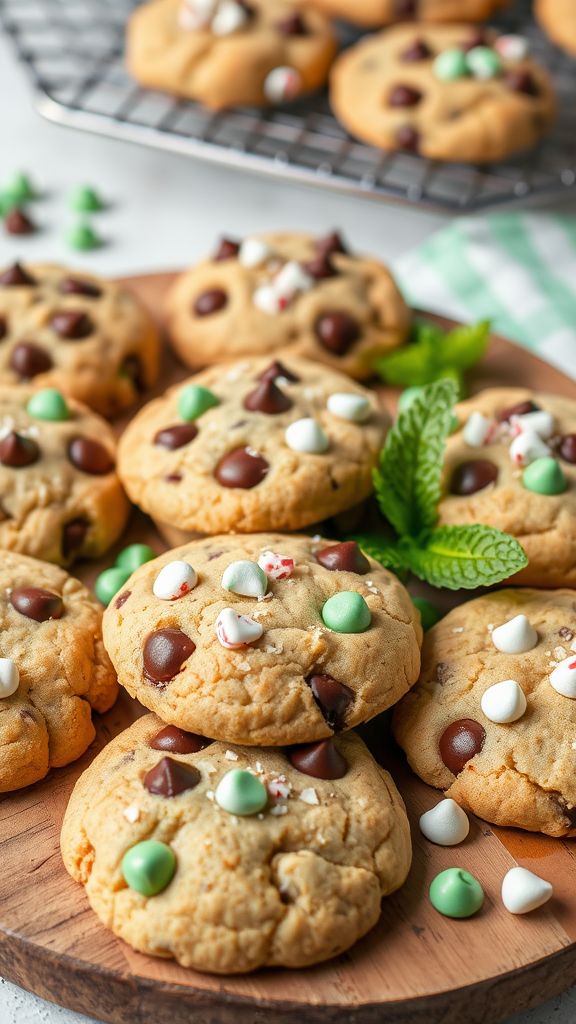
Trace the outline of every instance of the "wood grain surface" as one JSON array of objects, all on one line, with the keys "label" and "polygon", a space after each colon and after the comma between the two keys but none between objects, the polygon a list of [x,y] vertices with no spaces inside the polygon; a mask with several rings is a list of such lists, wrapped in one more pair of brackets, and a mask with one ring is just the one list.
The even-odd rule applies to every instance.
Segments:
[{"label": "wood grain surface", "polygon": [[[375,755],[392,770],[408,806],[414,841],[414,862],[408,882],[400,892],[384,901],[380,924],[350,952],[327,964],[301,971],[270,970],[243,977],[215,977],[180,968],[172,962],[141,956],[102,927],[89,907],[84,891],[67,876],[59,854],[59,829],[72,784],[104,745],[142,712],[124,693],[111,713],[97,718],[97,739],[82,759],[70,767],[53,771],[42,783],[0,799],[0,974],[40,995],[113,1024],[331,1024],[336,1021],[348,1024],[491,1024],[519,1009],[533,1005],[576,982],[576,845],[473,821],[469,837],[460,847],[444,849],[425,842],[417,827],[418,815],[436,803],[440,796],[409,773],[401,756],[391,748],[386,715],[362,730]],[[523,385],[574,396],[574,383],[544,363],[502,339],[494,338],[487,357],[473,380],[474,390],[492,384]],[[456,922],[439,916],[427,899],[427,887],[436,873],[448,866],[463,866],[479,878],[488,896],[479,916]],[[538,872],[555,884],[555,896],[547,906],[524,918],[512,917],[501,904],[500,887],[503,874],[517,862]],[[173,275],[166,274],[128,279],[128,283],[156,314]],[[118,549],[131,540],[147,541],[159,552],[167,547],[149,521],[136,512]],[[167,352],[163,376],[156,392],[187,374]],[[114,550],[102,565],[79,565],[77,574],[90,584],[99,570],[114,560]],[[383,401],[393,406],[395,393],[383,390]]]}]

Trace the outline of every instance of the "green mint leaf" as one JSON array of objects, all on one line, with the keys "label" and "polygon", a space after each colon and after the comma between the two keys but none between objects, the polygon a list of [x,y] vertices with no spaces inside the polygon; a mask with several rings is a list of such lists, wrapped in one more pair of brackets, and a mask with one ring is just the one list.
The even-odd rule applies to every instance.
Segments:
[{"label": "green mint leaf", "polygon": [[472,525],[468,526],[442,526],[433,531],[422,546],[412,545],[403,545],[403,555],[413,573],[435,587],[443,587],[451,590],[468,589],[496,584],[508,578],[526,566],[528,562],[525,552],[517,540],[507,534],[488,526]]},{"label": "green mint leaf", "polygon": [[406,570],[407,566],[402,554],[398,547],[393,544],[375,535],[369,534],[355,534],[345,538],[356,541],[361,549],[368,555],[378,561],[387,568],[396,573],[401,573]]},{"label": "green mint leaf", "polygon": [[375,360],[374,369],[388,385],[396,387],[422,386],[434,380],[438,370],[435,352],[443,333],[433,324],[419,323],[414,326],[409,343],[389,354]]},{"label": "green mint leaf", "polygon": [[445,442],[451,426],[452,409],[456,396],[456,386],[451,380],[440,380],[426,387],[399,416],[389,432],[376,469],[373,476],[376,495],[382,513],[401,537],[417,538],[424,531],[433,527],[437,520],[437,507],[441,494],[441,473]]},{"label": "green mint leaf", "polygon": [[485,353],[489,342],[491,325],[490,321],[482,321],[476,324],[458,327],[446,334],[439,344],[437,354],[442,367],[461,372],[471,367],[481,360]]}]

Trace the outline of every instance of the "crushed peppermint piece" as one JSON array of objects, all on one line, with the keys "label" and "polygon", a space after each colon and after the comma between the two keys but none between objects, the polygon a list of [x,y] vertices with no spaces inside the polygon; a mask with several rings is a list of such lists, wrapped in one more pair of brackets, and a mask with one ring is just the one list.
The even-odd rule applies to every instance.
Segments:
[{"label": "crushed peppermint piece", "polygon": [[227,749],[225,753],[225,758],[230,761],[237,761],[238,759],[238,755],[233,751],[229,749]]},{"label": "crushed peppermint piece", "polygon": [[300,801],[310,805],[319,805],[320,801],[319,800],[315,789],[311,787],[310,788],[306,788],[300,793],[299,797]]},{"label": "crushed peppermint piece", "polygon": [[208,799],[214,801],[215,796],[214,791],[210,790],[209,789],[206,793],[207,800]]},{"label": "crushed peppermint piece", "polygon": [[136,804],[132,804],[125,808],[123,812],[123,815],[127,821],[131,823],[135,823],[139,820],[140,816],[140,809]]},{"label": "crushed peppermint piece", "polygon": [[290,795],[292,789],[291,784],[287,782],[285,776],[280,776],[271,780],[267,784],[267,789],[271,796],[277,799],[287,799]]}]

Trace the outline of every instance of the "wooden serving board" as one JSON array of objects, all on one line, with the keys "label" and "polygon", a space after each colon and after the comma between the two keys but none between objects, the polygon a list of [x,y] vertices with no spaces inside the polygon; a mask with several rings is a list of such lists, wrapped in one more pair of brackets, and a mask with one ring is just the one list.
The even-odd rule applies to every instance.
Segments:
[{"label": "wooden serving board", "polygon": [[[123,693],[113,711],[97,719],[97,739],[79,763],[54,771],[40,784],[0,798],[0,974],[39,995],[112,1024],[326,1024],[339,1021],[349,1024],[490,1024],[561,991],[576,982],[576,844],[512,830],[498,829],[473,819],[469,839],[459,847],[445,849],[431,845],[418,833],[417,816],[436,803],[440,795],[413,777],[398,753],[392,752],[385,715],[363,730],[373,752],[392,770],[408,806],[414,841],[414,863],[406,886],[383,902],[382,918],[376,928],[350,952],[329,963],[301,971],[268,970],[244,977],[216,977],[182,969],[172,962],[141,956],[102,927],[90,909],[83,890],[65,873],[59,853],[59,828],[74,782],[106,742],[133,721],[143,710]],[[497,337],[474,380],[474,389],[492,384],[525,385],[574,397],[575,384],[545,363]],[[448,866],[463,866],[479,878],[488,896],[479,916],[456,922],[439,916],[427,899],[427,887],[436,873]],[[524,918],[512,917],[500,901],[501,878],[517,862],[536,871],[554,883],[555,897],[547,906]],[[128,279],[128,283],[155,313],[173,276],[166,274]],[[149,542],[159,553],[166,547],[148,520],[136,513],[118,549],[133,539]],[[156,391],[187,374],[167,352],[162,380]],[[116,556],[114,551],[98,566],[81,566],[78,573],[87,583]],[[382,389],[384,402],[393,405],[395,393]]]}]

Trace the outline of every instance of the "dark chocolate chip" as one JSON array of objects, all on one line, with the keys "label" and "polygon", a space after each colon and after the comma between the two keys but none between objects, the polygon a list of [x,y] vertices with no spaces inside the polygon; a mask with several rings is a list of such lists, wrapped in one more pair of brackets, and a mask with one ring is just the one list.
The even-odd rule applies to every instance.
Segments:
[{"label": "dark chocolate chip", "polygon": [[0,443],[0,462],[5,466],[12,468],[21,468],[29,466],[37,462],[41,454],[39,446],[33,439],[24,436],[12,431],[4,437]]},{"label": "dark chocolate chip", "polygon": [[99,298],[102,294],[102,290],[92,282],[85,281],[74,277],[66,277],[61,282],[59,288],[60,294],[73,294],[80,295],[91,298]]},{"label": "dark chocolate chip", "polygon": [[119,595],[117,596],[114,602],[114,607],[119,610],[126,602],[131,595],[131,591],[124,591]]},{"label": "dark chocolate chip", "polygon": [[188,790],[195,788],[201,780],[201,774],[195,766],[186,764],[168,757],[164,757],[151,769],[146,774],[143,781],[144,786],[150,793],[167,798],[175,797]]},{"label": "dark chocolate chip", "polygon": [[392,107],[413,107],[419,104],[423,95],[421,91],[409,85],[403,84],[394,86],[388,97],[388,104]]},{"label": "dark chocolate chip", "polygon": [[331,738],[319,742],[293,747],[288,751],[288,758],[293,767],[304,774],[326,780],[342,778],[347,772],[348,767],[345,759],[339,751]]},{"label": "dark chocolate chip", "polygon": [[497,480],[498,476],[498,468],[494,463],[488,460],[472,460],[458,465],[452,475],[450,483],[450,492],[455,495],[464,496],[471,495],[483,489]]},{"label": "dark chocolate chip", "polygon": [[308,34],[306,25],[304,20],[300,14],[296,12],[288,15],[276,23],[276,27],[281,34],[288,36],[304,36]]},{"label": "dark chocolate chip", "polygon": [[528,70],[512,69],[507,72],[505,78],[505,84],[511,91],[528,95],[534,97],[539,95],[540,89],[533,75]]},{"label": "dark chocolate chip", "polygon": [[351,572],[362,575],[370,572],[370,563],[354,540],[328,546],[317,552],[315,556],[318,563],[329,570]]},{"label": "dark chocolate chip", "polygon": [[4,225],[7,232],[12,235],[22,236],[34,233],[36,229],[34,222],[30,219],[22,209],[15,207],[6,214],[4,221]]},{"label": "dark chocolate chip", "polygon": [[338,311],[322,314],[315,322],[315,333],[320,343],[329,351],[337,355],[345,355],[360,336],[360,328],[358,323],[349,313]]},{"label": "dark chocolate chip", "polygon": [[220,241],[217,249],[213,257],[213,261],[220,262],[237,257],[240,249],[240,243],[236,241],[223,237]]},{"label": "dark chocolate chip", "polygon": [[569,627],[564,626],[560,628],[559,632],[559,636],[564,640],[570,642],[573,640],[576,635],[575,631]]},{"label": "dark chocolate chip", "polygon": [[89,336],[94,330],[94,326],[90,317],[81,311],[69,310],[62,310],[56,312],[51,319],[50,324],[54,331],[62,338],[66,340],[79,340]]},{"label": "dark chocolate chip", "polygon": [[0,340],[4,339],[7,333],[8,329],[6,320],[4,317],[0,317]]},{"label": "dark chocolate chip", "polygon": [[398,19],[412,19],[416,17],[417,12],[418,0],[394,0],[393,6],[394,16]]},{"label": "dark chocolate chip", "polygon": [[261,381],[270,380],[275,380],[279,377],[282,377],[291,383],[296,383],[300,381],[299,377],[287,368],[280,361],[275,360],[263,371],[261,373],[257,379]]},{"label": "dark chocolate chip", "polygon": [[154,444],[168,449],[173,450],[180,448],[194,440],[198,433],[198,427],[193,423],[188,423],[184,424],[179,424],[159,430],[154,437]]},{"label": "dark chocolate chip", "polygon": [[23,379],[31,379],[51,369],[53,365],[52,361],[47,352],[32,342],[20,342],[13,348],[10,358],[10,367]]},{"label": "dark chocolate chip", "polygon": [[432,56],[432,51],[426,42],[421,39],[416,39],[407,49],[402,52],[401,57],[401,61],[409,63],[415,63],[430,59]]},{"label": "dark chocolate chip", "polygon": [[259,454],[253,454],[246,448],[238,448],[231,451],[221,458],[215,469],[215,477],[222,486],[229,488],[235,488],[250,489],[260,484],[265,477],[269,469],[269,463]]},{"label": "dark chocolate chip", "polygon": [[396,131],[396,140],[400,148],[408,152],[419,153],[421,137],[419,131],[411,125],[406,124],[399,127]]},{"label": "dark chocolate chip", "polygon": [[526,415],[534,411],[538,411],[540,407],[536,403],[531,400],[527,400],[503,409],[498,417],[499,422],[509,422],[512,417]]},{"label": "dark chocolate chip", "polygon": [[154,684],[166,683],[173,679],[181,670],[185,662],[192,654],[197,646],[184,632],[177,628],[163,628],[150,634],[145,641],[143,655],[144,674]]},{"label": "dark chocolate chip", "polygon": [[473,719],[463,719],[452,723],[445,730],[439,740],[439,751],[443,762],[450,772],[456,776],[462,771],[468,761],[482,750],[486,737],[486,733],[482,725]]},{"label": "dark chocolate chip", "polygon": [[576,434],[571,434],[565,435],[560,439],[559,448],[559,453],[562,459],[571,464],[576,464]]},{"label": "dark chocolate chip", "polygon": [[182,473],[175,472],[166,475],[163,479],[167,482],[174,483],[178,483],[182,481],[183,477]]},{"label": "dark chocolate chip", "polygon": [[68,446],[68,456],[71,463],[82,472],[92,475],[104,475],[110,473],[114,468],[114,460],[105,447],[95,440],[84,437],[75,437]]},{"label": "dark chocolate chip", "polygon": [[64,611],[64,605],[61,597],[46,589],[33,587],[18,587],[13,589],[10,595],[10,601],[14,609],[23,615],[38,622],[42,622],[52,619],[60,619]]},{"label": "dark chocolate chip", "polygon": [[70,558],[79,551],[83,544],[89,529],[89,524],[87,520],[80,517],[71,521],[64,525],[62,537],[62,553],[65,559]]},{"label": "dark chocolate chip", "polygon": [[180,754],[185,754],[196,753],[204,749],[212,743],[212,740],[189,732],[184,731],[177,727],[172,725],[168,725],[159,731],[149,742],[149,746],[155,749]]},{"label": "dark chocolate chip", "polygon": [[274,415],[282,413],[292,408],[293,404],[292,400],[276,385],[273,379],[262,379],[254,390],[247,395],[244,401],[244,406],[247,410],[260,412],[270,415]]},{"label": "dark chocolate chip", "polygon": [[228,300],[226,292],[222,289],[218,288],[214,288],[206,291],[199,295],[194,304],[194,311],[199,316],[206,316],[214,314],[226,306]]},{"label": "dark chocolate chip", "polygon": [[31,286],[36,284],[35,279],[17,262],[5,270],[0,276],[0,285],[7,286]]},{"label": "dark chocolate chip", "polygon": [[146,383],[142,363],[139,356],[135,354],[129,354],[124,359],[120,367],[119,372],[121,376],[131,381],[135,391],[139,394],[143,394],[146,389]]},{"label": "dark chocolate chip", "polygon": [[329,256],[336,254],[348,254],[347,248],[339,232],[333,231],[326,236],[317,240],[315,244],[315,248],[318,255]]},{"label": "dark chocolate chip", "polygon": [[333,263],[330,254],[325,253],[316,255],[312,260],[303,263],[303,270],[316,280],[322,280],[337,276],[338,272]]},{"label": "dark chocolate chip", "polygon": [[345,685],[327,674],[313,674],[307,678],[307,682],[320,709],[328,725],[335,731],[343,729],[345,724],[345,715],[348,708],[354,699],[354,693]]}]

